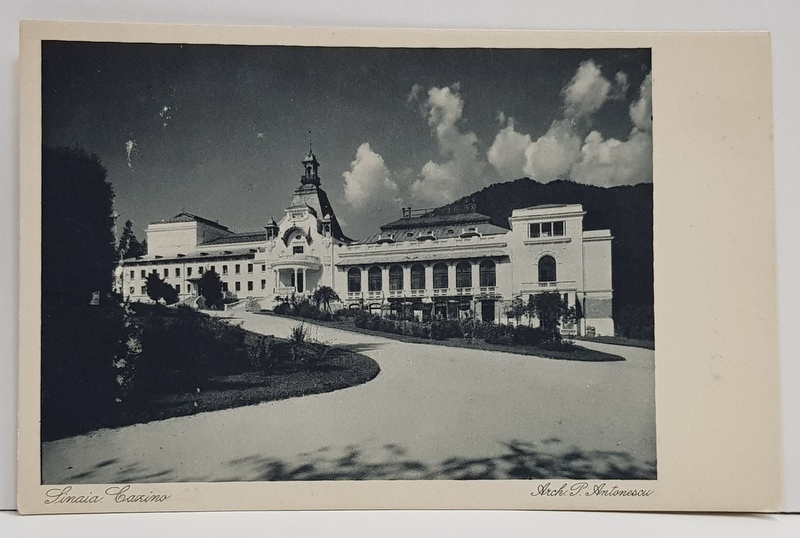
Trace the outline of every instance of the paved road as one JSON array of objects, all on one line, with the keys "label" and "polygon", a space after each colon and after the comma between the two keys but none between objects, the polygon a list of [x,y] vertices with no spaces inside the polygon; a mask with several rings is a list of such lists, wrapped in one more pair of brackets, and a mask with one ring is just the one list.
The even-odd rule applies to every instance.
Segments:
[{"label": "paved road", "polygon": [[[345,478],[431,478],[543,476],[573,476],[577,474],[628,477],[653,470],[646,462],[655,462],[654,353],[649,350],[600,344],[586,344],[624,356],[625,362],[592,363],[551,360],[527,356],[421,344],[412,344],[312,325],[311,336],[326,343],[349,345],[379,362],[382,371],[377,378],[363,385],[329,393],[96,432],[42,444],[44,483],[104,483],[145,481],[270,480]],[[253,331],[285,337],[297,321],[270,316],[237,313],[234,321]]]}]

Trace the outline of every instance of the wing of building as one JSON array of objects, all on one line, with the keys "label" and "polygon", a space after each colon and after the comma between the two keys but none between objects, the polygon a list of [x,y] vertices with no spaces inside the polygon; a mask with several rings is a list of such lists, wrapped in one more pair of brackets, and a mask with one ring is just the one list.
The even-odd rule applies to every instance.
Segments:
[{"label": "wing of building", "polygon": [[470,202],[448,212],[403,210],[402,218],[381,226],[378,234],[355,241],[344,235],[325,191],[321,187],[316,156],[311,152],[301,161],[305,170],[279,223],[272,220],[260,232],[234,233],[225,226],[193,214],[183,212],[170,219],[150,224],[146,229],[149,252],[146,256],[122,260],[118,285],[127,299],[147,302],[146,276],[153,271],[176,289],[183,302],[193,302],[198,295],[198,282],[206,270],[218,273],[229,301],[251,298],[267,310],[293,294],[310,294],[321,285],[333,288],[341,298],[344,307],[369,309],[378,312],[402,311],[424,317],[432,315],[451,318],[469,315],[491,322],[504,320],[512,300],[547,291],[559,292],[570,306],[577,306],[582,315],[580,326],[565,328],[569,332],[593,328],[596,335],[613,335],[612,302],[611,231],[582,229],[584,212],[581,204],[549,204],[514,210],[507,229],[493,224],[489,216],[478,213]]}]

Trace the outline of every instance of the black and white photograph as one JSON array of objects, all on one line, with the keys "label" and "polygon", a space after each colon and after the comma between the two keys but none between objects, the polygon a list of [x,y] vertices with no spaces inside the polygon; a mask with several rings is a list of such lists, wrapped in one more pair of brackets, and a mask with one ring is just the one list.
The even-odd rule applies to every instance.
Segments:
[{"label": "black and white photograph", "polygon": [[[41,483],[51,485],[195,482],[375,480],[539,480],[532,493],[552,496],[558,488],[587,488],[587,480],[653,480],[657,478],[653,290],[653,130],[651,49],[542,49],[332,47],[46,41],[42,43],[41,252]],[[48,490],[56,504],[76,495],[67,487]]]},{"label": "black and white photograph", "polygon": [[413,509],[696,511],[774,510],[781,500],[774,262],[770,72],[768,36],[753,34],[567,33],[208,27],[30,22],[21,27],[19,506],[22,513],[250,510]]}]

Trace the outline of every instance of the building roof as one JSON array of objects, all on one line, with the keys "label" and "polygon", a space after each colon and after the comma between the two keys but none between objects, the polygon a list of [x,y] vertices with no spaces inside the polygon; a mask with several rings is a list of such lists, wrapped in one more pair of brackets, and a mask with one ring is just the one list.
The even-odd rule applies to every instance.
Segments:
[{"label": "building roof", "polygon": [[[425,225],[412,227],[394,228],[381,227],[381,233],[375,234],[358,241],[354,244],[371,244],[386,241],[390,241],[395,243],[403,241],[417,241],[422,238],[440,240],[460,237],[464,233],[471,234],[477,234],[482,236],[504,234],[510,230],[485,222],[460,221],[447,219],[444,223],[440,219],[437,225]],[[446,215],[442,217],[455,217],[464,215]],[[416,221],[420,219],[402,219],[410,221]]]},{"label": "building roof", "polygon": [[577,205],[575,204],[558,204],[553,203],[549,204],[544,204],[522,208],[519,209],[547,209],[556,208],[567,207],[570,205]]},{"label": "building roof", "polygon": [[456,213],[439,215],[430,213],[417,217],[404,218],[385,224],[380,227],[384,231],[435,226],[478,224],[491,223],[491,217],[475,212],[470,212],[466,213]]},{"label": "building roof", "polygon": [[248,232],[236,233],[211,240],[202,244],[204,246],[240,243],[253,243],[264,242],[266,239],[266,235],[265,231],[258,231],[254,232]]},{"label": "building roof", "polygon": [[228,231],[228,228],[218,223],[202,217],[185,212],[182,212],[177,215],[169,219],[154,222],[150,224],[193,222],[198,222],[223,230]]},{"label": "building roof", "polygon": [[253,257],[257,251],[256,247],[250,248],[243,248],[204,250],[194,250],[183,253],[179,253],[167,255],[154,255],[150,254],[135,258],[129,258],[122,260],[122,265],[138,265],[154,263],[194,262],[219,259]]}]

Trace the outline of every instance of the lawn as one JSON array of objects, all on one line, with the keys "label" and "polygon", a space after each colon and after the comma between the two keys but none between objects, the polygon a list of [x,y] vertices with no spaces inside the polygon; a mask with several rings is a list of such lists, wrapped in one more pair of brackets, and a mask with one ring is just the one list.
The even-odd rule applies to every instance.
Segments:
[{"label": "lawn", "polygon": [[61,309],[47,308],[43,313],[41,440],[47,441],[85,433],[102,428],[111,428],[337,390],[367,382],[378,375],[380,368],[372,359],[354,352],[313,342],[300,335],[294,340],[262,336],[185,307],[176,309],[162,306],[133,304],[127,311],[117,306]]},{"label": "lawn", "polygon": [[238,407],[333,391],[358,385],[373,380],[381,370],[375,361],[363,355],[341,349],[333,349],[322,362],[316,364],[313,368],[269,373],[254,371],[247,371],[235,374],[210,377],[203,389],[173,392],[155,396],[144,406],[134,406],[127,408],[123,405],[114,426],[121,426]]},{"label": "lawn", "polygon": [[574,340],[579,341],[595,342],[616,345],[631,347],[635,347],[653,350],[655,349],[655,343],[651,340],[646,340],[629,338],[617,336],[597,336],[592,338],[584,337],[574,337]]},{"label": "lawn", "polygon": [[[345,319],[326,321],[309,319],[296,316],[282,314],[281,317],[288,317],[305,323],[314,324],[364,334],[383,337],[409,343],[417,343],[437,345],[527,355],[559,360],[595,362],[625,361],[623,357],[617,355],[589,349],[576,345],[570,351],[558,350],[551,350],[528,345],[510,345],[492,344],[478,338],[449,338],[442,340],[430,338],[423,338],[409,335],[385,332],[356,327],[351,319]],[[259,314],[268,315],[278,315],[268,311],[263,311]]]}]

